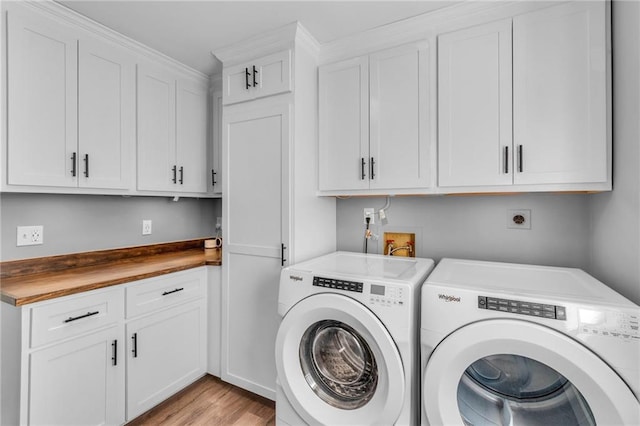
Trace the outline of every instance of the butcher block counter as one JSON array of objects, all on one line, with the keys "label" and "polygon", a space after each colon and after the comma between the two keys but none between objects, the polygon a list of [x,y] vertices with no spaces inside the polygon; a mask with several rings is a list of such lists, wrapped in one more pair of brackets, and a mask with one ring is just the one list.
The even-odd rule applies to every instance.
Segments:
[{"label": "butcher block counter", "polygon": [[221,249],[204,249],[204,239],[191,240],[126,248],[114,249],[2,262],[0,263],[1,301],[18,306],[129,282],[207,265],[221,265]]}]

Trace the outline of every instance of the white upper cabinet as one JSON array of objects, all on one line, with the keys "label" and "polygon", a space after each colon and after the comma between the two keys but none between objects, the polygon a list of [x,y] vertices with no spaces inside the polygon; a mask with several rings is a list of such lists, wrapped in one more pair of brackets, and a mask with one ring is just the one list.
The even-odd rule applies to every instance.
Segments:
[{"label": "white upper cabinet", "polygon": [[320,192],[342,191],[375,190],[379,192],[428,187],[430,183],[429,168],[430,152],[428,130],[429,115],[428,108],[428,46],[426,42],[420,42],[378,52],[370,55],[320,67],[319,74],[319,156]]},{"label": "white upper cabinet", "polygon": [[133,56],[108,44],[36,13],[13,9],[8,12],[9,128],[7,157],[8,161],[8,184],[65,187],[79,187],[128,190],[130,186],[132,149],[135,139],[135,60]]},{"label": "white upper cabinet", "polygon": [[133,151],[135,144],[135,58],[122,49],[114,47],[99,39],[85,37],[80,40],[78,62],[79,75],[78,132],[79,136],[78,163],[83,164],[79,168],[79,186],[95,188],[126,189],[130,186],[133,167]]},{"label": "white upper cabinet", "polygon": [[241,102],[291,91],[292,87],[291,69],[292,59],[292,50],[288,49],[244,63],[223,69],[223,101],[225,105]]},{"label": "white upper cabinet", "polygon": [[40,15],[25,13],[16,9],[8,12],[8,140],[7,155],[8,183],[14,185],[42,185],[68,187],[77,185],[77,178],[71,173],[75,168],[71,158],[77,158],[77,90],[78,86],[77,61],[78,36],[71,28],[60,25]]},{"label": "white upper cabinet", "polygon": [[607,149],[609,136],[607,129],[607,60],[605,2],[578,2],[554,7],[515,17],[513,22],[514,116],[514,144],[519,155],[514,184],[553,183],[605,182],[607,178]]},{"label": "white upper cabinet", "polygon": [[207,149],[207,85],[181,77],[172,70],[159,64],[146,63],[138,65],[138,167],[137,190],[172,192],[188,192],[205,193],[207,189],[206,155]]},{"label": "white upper cabinet", "polygon": [[511,20],[504,20],[438,36],[438,167],[439,173],[438,185],[442,187],[466,185],[503,185],[511,183],[512,123],[511,117],[512,85],[511,55],[512,51],[511,36]]},{"label": "white upper cabinet", "polygon": [[319,71],[319,115],[320,131],[319,161],[320,169],[319,184],[320,190],[340,190],[367,189],[369,185],[366,170],[369,154],[369,78],[368,57],[365,56],[321,67]]},{"label": "white upper cabinet", "polygon": [[606,2],[573,2],[518,15],[513,18],[444,34],[438,37],[438,184],[446,193],[456,186],[466,192],[499,190],[506,187],[510,190],[605,190],[611,188],[610,165],[611,136],[608,127],[608,99]]}]

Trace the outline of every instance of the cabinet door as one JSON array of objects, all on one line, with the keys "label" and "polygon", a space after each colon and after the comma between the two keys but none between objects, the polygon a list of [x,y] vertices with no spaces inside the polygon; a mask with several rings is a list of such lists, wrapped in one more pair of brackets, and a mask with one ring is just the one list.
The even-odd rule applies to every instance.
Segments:
[{"label": "cabinet door", "polygon": [[512,184],[512,119],[511,20],[504,20],[438,36],[438,184],[443,187],[454,186],[506,185]]},{"label": "cabinet door", "polygon": [[417,188],[429,186],[429,161],[430,157],[428,119],[428,44],[424,42],[382,51],[371,55],[369,61],[370,121],[369,168],[370,188],[382,189],[405,188]]},{"label": "cabinet door", "polygon": [[158,190],[162,191],[175,189],[177,180],[176,147],[176,80],[174,75],[158,66],[147,64],[139,64],[137,71],[137,83],[138,97],[137,101],[138,133],[137,168],[137,189],[142,190]]},{"label": "cabinet door", "polygon": [[369,80],[368,57],[359,57],[345,61],[320,67],[319,72],[319,190],[348,190],[369,188]]},{"label": "cabinet door", "polygon": [[135,145],[135,58],[124,51],[105,42],[92,38],[82,38],[79,47],[79,155],[79,186],[95,188],[128,189],[131,183],[133,150]]},{"label": "cabinet door", "polygon": [[225,68],[223,72],[223,90],[224,94],[223,101],[225,105],[241,102],[291,91],[292,87],[291,76],[291,50],[286,50],[245,63]]},{"label": "cabinet door", "polygon": [[207,165],[207,134],[208,116],[207,107],[208,87],[203,85],[180,78],[177,82],[176,127],[177,137],[177,154],[176,161],[178,172],[177,190],[187,192],[195,192],[206,193],[208,180]]},{"label": "cabinet door", "polygon": [[288,104],[279,104],[272,107],[257,108],[239,107],[232,112],[224,111],[224,182],[223,215],[225,234],[223,274],[222,359],[221,377],[229,382],[269,398],[275,398],[275,378],[274,345],[278,325],[277,308],[278,279],[281,266],[285,261],[289,247],[289,198],[288,163],[290,136],[289,119],[291,115]]},{"label": "cabinet door", "polygon": [[72,173],[73,168],[72,157],[77,154],[77,35],[73,30],[59,23],[32,12],[20,11],[13,9],[8,11],[8,125],[7,180],[10,185],[77,186],[77,179]]},{"label": "cabinet door", "polygon": [[605,1],[592,2],[574,2],[515,17],[513,23],[514,51],[514,146],[523,152],[514,179],[516,184],[602,182],[607,180],[607,164],[609,133],[607,129],[607,47]]},{"label": "cabinet door", "polygon": [[134,320],[127,324],[127,422],[151,408],[189,384],[206,372],[206,313],[204,301],[196,301]]},{"label": "cabinet door", "polygon": [[32,352],[29,357],[30,370],[29,375],[29,425],[118,425],[124,423],[124,349],[121,326],[111,328],[58,344],[42,350]]},{"label": "cabinet door", "polygon": [[222,93],[218,91],[213,94],[212,123],[212,139],[211,156],[210,160],[211,164],[210,188],[212,193],[217,194],[222,194],[222,127],[222,111],[223,107],[222,100]]}]

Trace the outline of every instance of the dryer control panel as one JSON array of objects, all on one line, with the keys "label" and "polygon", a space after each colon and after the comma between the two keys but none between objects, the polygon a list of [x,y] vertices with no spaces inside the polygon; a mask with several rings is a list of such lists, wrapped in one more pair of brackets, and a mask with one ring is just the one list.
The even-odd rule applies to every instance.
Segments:
[{"label": "dryer control panel", "polygon": [[562,306],[537,303],[525,301],[508,299],[502,299],[488,296],[478,296],[478,308],[499,311],[516,314],[534,316],[558,320],[566,320],[566,307]]},{"label": "dryer control panel", "polygon": [[404,306],[405,302],[405,293],[403,288],[388,285],[370,284],[370,292],[369,301],[371,304],[375,304],[387,307],[395,307]]},{"label": "dryer control panel", "polygon": [[343,290],[361,293],[363,292],[363,283],[361,282],[351,281],[332,278],[329,278],[314,276],[313,281],[313,286],[317,286],[322,287],[333,289]]}]

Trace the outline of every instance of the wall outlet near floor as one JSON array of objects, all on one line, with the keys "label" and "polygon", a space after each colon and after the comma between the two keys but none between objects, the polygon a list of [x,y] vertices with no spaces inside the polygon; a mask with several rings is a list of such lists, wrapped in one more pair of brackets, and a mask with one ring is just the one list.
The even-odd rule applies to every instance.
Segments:
[{"label": "wall outlet near floor", "polygon": [[374,220],[375,213],[375,209],[373,208],[364,208],[363,216],[363,220],[364,224],[368,223],[366,221],[367,217],[371,218],[369,224],[371,225],[375,224],[375,218]]},{"label": "wall outlet near floor", "polygon": [[143,220],[142,223],[142,235],[151,235],[152,233],[152,220]]},{"label": "wall outlet near floor", "polygon": [[519,209],[515,210],[507,210],[507,228],[516,229],[531,229],[531,210],[527,209]]},{"label": "wall outlet near floor", "polygon": [[43,226],[40,225],[36,226],[17,226],[17,246],[39,245],[43,244]]}]

